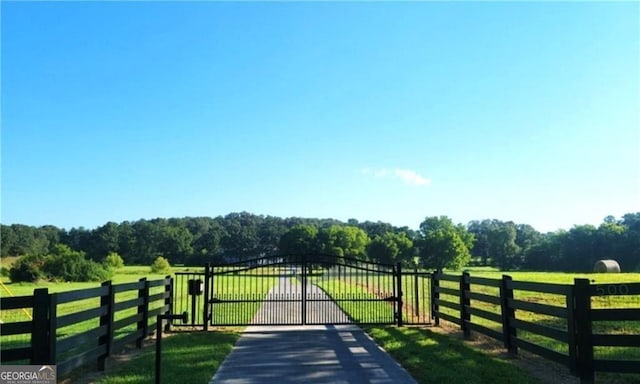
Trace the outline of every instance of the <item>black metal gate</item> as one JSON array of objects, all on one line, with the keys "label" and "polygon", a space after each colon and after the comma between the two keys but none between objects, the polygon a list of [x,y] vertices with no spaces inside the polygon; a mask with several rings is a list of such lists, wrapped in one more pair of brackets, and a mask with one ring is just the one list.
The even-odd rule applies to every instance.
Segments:
[{"label": "black metal gate", "polygon": [[[314,254],[310,255],[283,255],[269,256],[222,265],[206,266],[204,272],[177,272],[174,293],[174,313],[190,312],[190,326],[213,326],[274,325],[375,324],[403,324],[403,313],[410,324],[430,322],[430,305],[409,304],[403,311],[403,274],[400,264],[392,265],[375,263],[335,256]],[[411,280],[410,295],[412,302],[429,298],[430,280],[418,287],[418,278],[422,279],[427,275],[410,272]]]}]

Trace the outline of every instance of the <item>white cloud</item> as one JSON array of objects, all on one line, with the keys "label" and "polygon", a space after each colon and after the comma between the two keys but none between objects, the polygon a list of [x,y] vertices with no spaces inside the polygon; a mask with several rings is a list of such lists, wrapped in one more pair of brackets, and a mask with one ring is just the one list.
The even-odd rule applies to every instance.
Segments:
[{"label": "white cloud", "polygon": [[385,178],[389,177],[395,179],[400,179],[405,183],[410,185],[423,186],[429,185],[431,182],[431,180],[422,176],[413,170],[396,168],[392,169],[383,168],[379,169],[363,168],[360,173],[378,178]]}]

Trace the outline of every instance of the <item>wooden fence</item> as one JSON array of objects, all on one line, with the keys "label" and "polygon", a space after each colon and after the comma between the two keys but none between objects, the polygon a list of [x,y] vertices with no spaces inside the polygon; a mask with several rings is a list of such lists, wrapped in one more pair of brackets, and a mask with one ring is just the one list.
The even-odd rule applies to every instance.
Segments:
[{"label": "wooden fence", "polygon": [[100,287],[56,293],[49,293],[47,288],[35,289],[33,296],[14,297],[2,298],[0,305],[3,311],[10,310],[32,310],[32,320],[0,324],[0,335],[5,339],[10,336],[23,342],[3,342],[0,348],[0,363],[56,364],[59,376],[67,375],[74,368],[96,361],[99,369],[104,371],[106,358],[119,351],[127,344],[135,342],[139,349],[142,345],[142,341],[154,332],[156,315],[170,312],[172,304],[173,279],[167,275],[166,279],[149,281],[145,277],[136,282],[113,285],[111,281],[104,282]]},{"label": "wooden fence", "polygon": [[[509,352],[515,354],[522,349],[564,365],[584,383],[594,383],[596,372],[640,373],[640,299],[637,306],[620,305],[625,300],[617,300],[602,308],[591,308],[600,306],[601,299],[607,296],[621,298],[640,295],[640,283],[618,284],[590,284],[589,279],[575,279],[573,285],[513,281],[509,275],[499,279],[473,277],[466,273],[459,276],[435,272],[432,279],[432,313],[437,326],[440,319],[459,324],[465,337],[469,337],[472,330],[501,341]],[[607,352],[594,358],[594,348],[622,348],[624,352],[613,354],[614,359],[606,358]],[[627,322],[633,325],[624,329],[621,322]],[[594,330],[594,323],[599,326]]]}]

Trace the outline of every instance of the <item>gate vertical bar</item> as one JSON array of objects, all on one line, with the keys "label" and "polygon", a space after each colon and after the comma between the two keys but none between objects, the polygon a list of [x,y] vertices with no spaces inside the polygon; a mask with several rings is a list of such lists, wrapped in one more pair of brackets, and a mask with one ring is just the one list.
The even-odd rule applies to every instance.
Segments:
[{"label": "gate vertical bar", "polygon": [[431,315],[434,320],[435,318],[435,325],[439,327],[439,281],[441,270],[437,270],[432,273],[431,282],[431,311],[432,311]]},{"label": "gate vertical bar", "polygon": [[210,263],[207,263],[204,270],[205,274],[204,279],[205,277],[204,286],[203,321],[203,331],[208,331],[209,317],[209,289],[211,276],[210,271],[211,266]]},{"label": "gate vertical bar", "polygon": [[415,300],[414,307],[414,314],[417,318],[419,323],[420,312],[419,311],[419,283],[418,272],[417,267],[414,267],[414,302]]},{"label": "gate vertical bar", "polygon": [[397,311],[397,325],[402,327],[403,323],[403,304],[402,281],[402,269],[401,264],[402,263],[398,262],[396,267],[397,279],[397,302],[398,306]]}]

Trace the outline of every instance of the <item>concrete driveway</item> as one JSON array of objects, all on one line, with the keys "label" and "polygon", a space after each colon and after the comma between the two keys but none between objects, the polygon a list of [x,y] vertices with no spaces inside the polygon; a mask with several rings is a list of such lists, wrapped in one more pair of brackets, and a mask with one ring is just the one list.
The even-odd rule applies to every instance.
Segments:
[{"label": "concrete driveway", "polygon": [[363,331],[355,325],[337,326],[293,326],[285,327],[249,326],[210,382],[223,384],[288,383],[382,383],[407,384],[416,382],[407,372],[384,351]]}]

